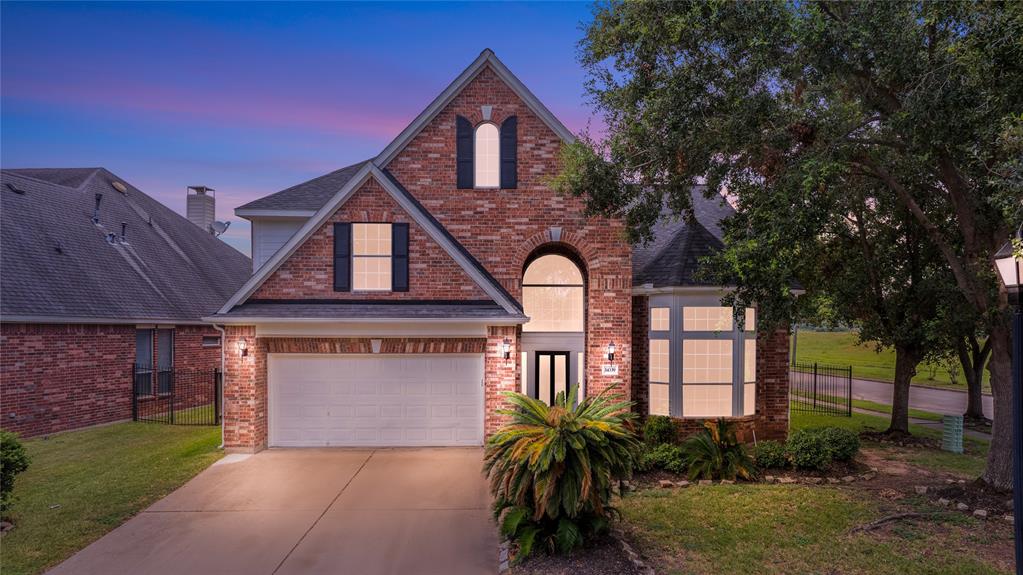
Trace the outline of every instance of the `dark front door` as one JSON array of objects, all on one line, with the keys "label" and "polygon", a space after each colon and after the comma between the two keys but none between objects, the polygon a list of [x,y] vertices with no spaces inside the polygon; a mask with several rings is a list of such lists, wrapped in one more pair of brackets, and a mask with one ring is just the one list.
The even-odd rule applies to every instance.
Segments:
[{"label": "dark front door", "polygon": [[569,351],[536,351],[535,356],[535,377],[536,387],[534,397],[551,405],[558,392],[568,392],[569,370]]}]

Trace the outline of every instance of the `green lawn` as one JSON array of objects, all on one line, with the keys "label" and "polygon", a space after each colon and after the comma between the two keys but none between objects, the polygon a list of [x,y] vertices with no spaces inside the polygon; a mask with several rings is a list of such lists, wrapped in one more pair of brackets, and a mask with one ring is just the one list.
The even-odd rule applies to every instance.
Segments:
[{"label": "green lawn", "polygon": [[[853,366],[853,377],[886,381],[894,381],[895,354],[893,350],[887,349],[877,353],[872,345],[857,345],[858,335],[854,331],[834,332],[798,331],[796,346],[797,361],[809,363],[817,362],[842,366]],[[923,364],[917,368],[917,376],[913,378],[914,383],[965,390],[965,378],[960,367],[956,365],[957,384],[953,384],[945,367],[928,364]],[[991,392],[986,371],[984,377],[984,388],[986,392]]]},{"label": "green lawn", "polygon": [[778,573],[935,574],[993,574],[997,571],[972,552],[968,534],[976,525],[973,518],[952,512],[937,521],[938,528],[927,530],[906,526],[885,537],[872,533],[851,534],[849,529],[887,514],[879,505],[847,490],[789,485],[746,484],[726,486],[718,485],[669,490],[648,489],[620,501],[625,527],[660,574],[703,574],[734,573],[773,575]]},{"label": "green lawn", "polygon": [[38,573],[68,557],[176,488],[221,457],[219,427],[191,427],[138,423],[123,423],[24,441],[32,460],[29,469],[17,478],[14,493],[16,500],[10,514],[16,527],[2,538],[3,575]]}]

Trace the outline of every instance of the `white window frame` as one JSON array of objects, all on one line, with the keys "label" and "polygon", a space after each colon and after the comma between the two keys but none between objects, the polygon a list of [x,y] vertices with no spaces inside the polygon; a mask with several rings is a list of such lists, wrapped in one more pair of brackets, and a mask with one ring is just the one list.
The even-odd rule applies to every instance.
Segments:
[{"label": "white window frame", "polygon": [[[352,292],[388,292],[393,291],[393,281],[392,264],[393,256],[392,233],[392,222],[353,222],[352,227],[351,258],[351,264]],[[357,234],[366,226],[386,226],[388,243],[390,247],[386,254],[375,253],[358,254],[356,238]],[[366,287],[365,276],[360,287],[360,282],[357,261],[363,261],[372,260],[384,261],[390,281],[386,287]]]},{"label": "white window frame", "polygon": [[[586,314],[586,296],[585,279],[582,268],[570,258],[560,253],[546,253],[530,261],[523,273],[522,290],[522,300],[525,307],[527,290],[534,289],[548,290],[555,289],[571,290],[571,294],[578,292],[580,310],[579,329],[561,330],[538,330],[530,326],[533,320],[523,325],[523,332],[542,333],[580,333],[585,330]],[[576,269],[579,275],[579,283],[561,283],[545,284],[527,283],[525,277],[530,267],[535,265],[540,259],[552,256],[562,258],[570,265]],[[560,303],[567,305],[570,296],[566,296]],[[529,311],[525,315],[531,315]]]},{"label": "white window frame", "polygon": [[[478,189],[500,189],[500,161],[501,157],[500,148],[500,129],[494,122],[483,122],[475,127],[473,133],[473,167],[474,187]],[[492,157],[492,165],[484,165],[484,155],[480,153],[480,130],[486,128],[493,128],[494,136],[494,151]],[[489,181],[485,184],[481,184],[481,168],[486,168],[488,173],[492,171],[493,180]],[[487,159],[491,160],[491,155],[487,154]]]}]

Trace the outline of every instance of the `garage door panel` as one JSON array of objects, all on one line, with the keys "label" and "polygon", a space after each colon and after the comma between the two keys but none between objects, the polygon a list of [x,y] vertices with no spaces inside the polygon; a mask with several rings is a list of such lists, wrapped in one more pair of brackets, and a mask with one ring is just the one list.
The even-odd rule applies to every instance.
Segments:
[{"label": "garage door panel", "polygon": [[483,423],[482,356],[411,355],[407,356],[348,356],[271,354],[269,359],[271,444],[283,446],[346,445],[481,445]]}]

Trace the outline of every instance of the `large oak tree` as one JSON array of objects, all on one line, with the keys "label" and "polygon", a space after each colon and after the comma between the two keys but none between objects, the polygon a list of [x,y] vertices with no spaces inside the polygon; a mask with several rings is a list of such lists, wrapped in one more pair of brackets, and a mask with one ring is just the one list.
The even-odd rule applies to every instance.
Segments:
[{"label": "large oak tree", "polygon": [[995,401],[993,439],[984,480],[1002,489],[1011,487],[1010,347],[1006,295],[994,275],[992,256],[1016,226],[1011,220],[1023,198],[1020,169],[1023,100],[1023,4],[948,2],[615,2],[598,4],[580,47],[581,59],[589,74],[588,90],[608,129],[600,138],[584,138],[564,151],[565,168],[555,185],[586,197],[592,212],[625,217],[634,239],[646,239],[664,201],[681,215],[690,212],[689,189],[702,181],[711,189],[725,189],[737,198],[740,211],[776,204],[777,216],[754,231],[730,229],[728,254],[738,286],[735,297],[743,301],[758,301],[782,319],[791,312],[790,282],[804,252],[798,242],[783,242],[829,207],[815,198],[835,193],[835,187],[855,180],[857,186],[884,186],[939,253],[964,301],[984,323],[991,343],[989,369]]}]

